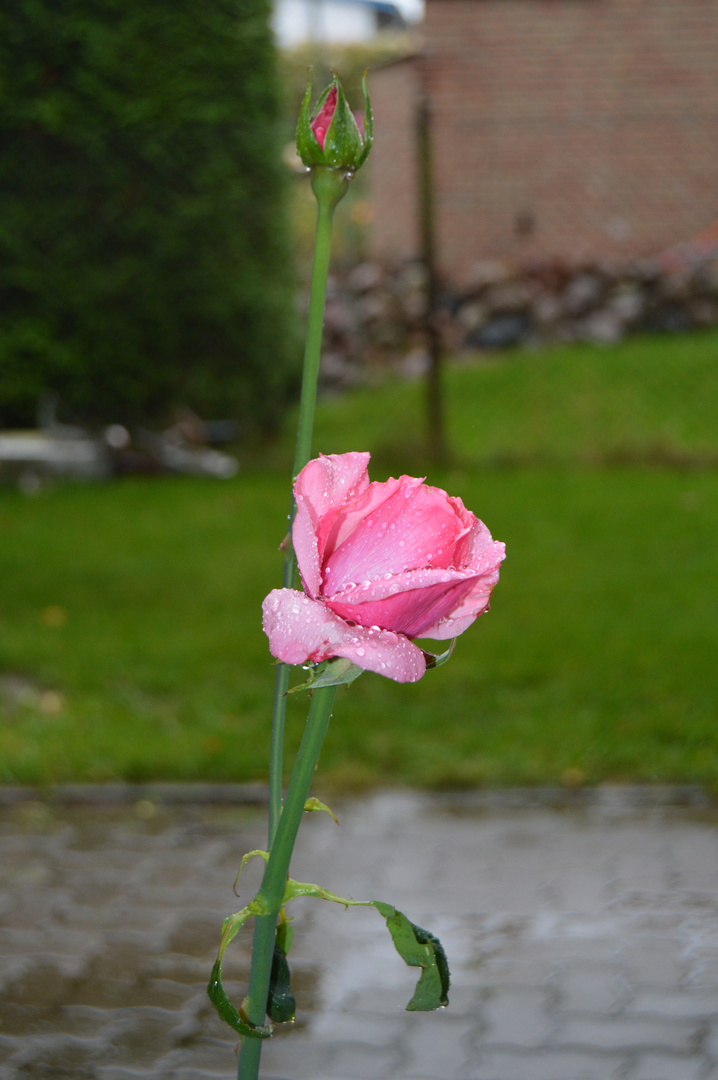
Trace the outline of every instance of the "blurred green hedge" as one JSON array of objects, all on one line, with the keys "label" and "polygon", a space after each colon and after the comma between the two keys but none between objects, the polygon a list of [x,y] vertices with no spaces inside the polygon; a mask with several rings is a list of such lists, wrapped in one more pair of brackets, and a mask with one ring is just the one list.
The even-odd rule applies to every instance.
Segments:
[{"label": "blurred green hedge", "polygon": [[237,415],[249,426],[271,427],[294,379],[298,354],[292,328],[292,279],[285,219],[278,83],[266,0],[55,0],[6,0],[0,12],[0,219],[0,424],[32,423],[40,395],[49,390],[59,394],[66,415],[91,422],[163,420],[175,405],[188,405],[205,415]]}]

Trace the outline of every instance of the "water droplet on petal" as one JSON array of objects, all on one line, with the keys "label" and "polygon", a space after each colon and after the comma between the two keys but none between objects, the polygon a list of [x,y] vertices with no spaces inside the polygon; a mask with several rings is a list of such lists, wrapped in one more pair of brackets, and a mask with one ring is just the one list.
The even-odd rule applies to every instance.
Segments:
[{"label": "water droplet on petal", "polygon": [[365,654],[365,649],[361,647],[360,647],[356,649],[356,652],[358,656],[364,656]]}]

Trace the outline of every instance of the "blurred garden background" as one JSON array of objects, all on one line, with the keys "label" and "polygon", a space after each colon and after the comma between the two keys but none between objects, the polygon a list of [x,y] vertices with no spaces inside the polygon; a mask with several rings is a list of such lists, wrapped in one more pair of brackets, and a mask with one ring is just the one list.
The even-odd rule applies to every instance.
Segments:
[{"label": "blurred garden background", "polygon": [[[0,19],[4,94],[0,245],[0,434],[31,428],[50,395],[57,438],[72,427],[101,442],[108,424],[145,450],[116,460],[111,481],[87,483],[21,474],[0,465],[0,781],[11,784],[154,779],[265,781],[274,671],[261,626],[261,600],[282,579],[279,545],[286,531],[305,283],[311,248],[312,205],[305,178],[296,172],[288,145],[309,57],[319,84],[338,56],[351,95],[369,61],[390,73],[424,46],[405,26],[368,42],[276,53],[264,0],[173,4],[105,3],[6,4]],[[417,213],[415,255],[388,265],[376,252],[377,173],[366,170],[337,212],[335,272],[329,301],[324,380],[314,443],[316,452],[372,451],[372,478],[414,473],[460,497],[508,547],[491,611],[461,638],[451,662],[408,688],[368,673],[339,695],[318,778],[319,789],[353,792],[377,785],[450,788],[492,784],[698,783],[718,792],[718,564],[718,252],[674,226],[630,247],[624,230],[606,234],[622,251],[599,250],[571,264],[564,254],[519,263],[516,249],[477,248],[472,268],[452,279],[450,246],[442,250],[442,203],[429,224]],[[206,421],[229,421],[237,474],[222,480],[150,468],[141,432],[163,432],[189,411]],[[307,709],[301,693],[290,698],[288,742],[297,745]],[[428,422],[441,386],[442,453]],[[704,169],[718,191],[717,160],[706,153]],[[697,234],[713,220],[699,215],[683,222]],[[527,217],[518,232],[538,243]],[[686,164],[686,201],[696,177]]]}]

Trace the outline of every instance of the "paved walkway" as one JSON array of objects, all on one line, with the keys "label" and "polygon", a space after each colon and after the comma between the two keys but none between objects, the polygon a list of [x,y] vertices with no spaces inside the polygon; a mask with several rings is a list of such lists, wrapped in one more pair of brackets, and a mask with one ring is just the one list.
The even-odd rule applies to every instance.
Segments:
[{"label": "paved walkway", "polygon": [[[306,817],[292,873],[347,895],[388,900],[442,938],[450,958],[453,982],[449,1009],[427,1015],[404,1012],[416,978],[398,959],[377,912],[302,900],[294,903],[296,935],[291,957],[299,1009],[297,1023],[280,1032],[266,1048],[264,1077],[310,1080],[718,1080],[718,813],[715,809],[636,804],[635,794],[609,791],[572,808],[554,809],[537,796],[458,798],[390,794],[337,806],[341,828],[323,813]],[[215,1016],[204,994],[222,917],[239,906],[231,887],[242,853],[263,843],[264,812],[227,806],[160,805],[146,798],[127,807],[49,808],[33,801],[0,810],[0,1080],[232,1080],[234,1035]],[[237,939],[229,950],[226,971],[229,991],[239,1000],[248,960],[244,940]],[[245,901],[256,888],[258,869],[250,868],[240,890]]]}]

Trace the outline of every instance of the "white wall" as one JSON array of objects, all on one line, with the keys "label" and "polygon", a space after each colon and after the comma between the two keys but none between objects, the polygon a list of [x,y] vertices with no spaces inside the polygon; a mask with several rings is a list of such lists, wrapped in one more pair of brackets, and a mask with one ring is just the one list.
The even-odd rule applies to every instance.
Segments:
[{"label": "white wall", "polygon": [[368,5],[340,0],[276,0],[273,18],[273,29],[279,47],[290,47],[309,40],[336,42],[351,42],[371,39],[377,32],[376,12]]}]

